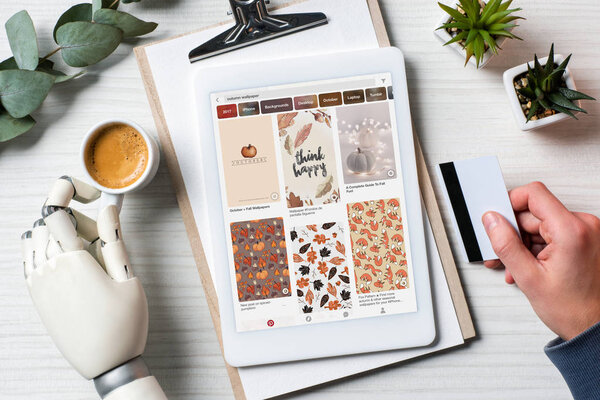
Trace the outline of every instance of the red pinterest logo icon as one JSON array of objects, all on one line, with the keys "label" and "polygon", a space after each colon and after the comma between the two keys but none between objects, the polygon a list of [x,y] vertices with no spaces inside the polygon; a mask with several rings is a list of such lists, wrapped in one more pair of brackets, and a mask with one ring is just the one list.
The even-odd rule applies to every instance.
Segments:
[{"label": "red pinterest logo icon", "polygon": [[274,326],[274,321],[272,320],[268,320],[267,323],[268,326],[270,327]]}]

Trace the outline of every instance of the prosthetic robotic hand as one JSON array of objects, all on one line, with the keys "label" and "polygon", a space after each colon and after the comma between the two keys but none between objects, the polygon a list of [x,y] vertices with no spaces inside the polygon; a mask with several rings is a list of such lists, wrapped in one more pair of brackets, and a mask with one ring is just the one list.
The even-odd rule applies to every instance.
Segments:
[{"label": "prosthetic robotic hand", "polygon": [[122,238],[118,210],[115,205],[109,205],[100,210],[96,221],[68,207],[71,198],[85,204],[100,198],[101,193],[95,188],[71,177],[61,177],[54,185],[42,209],[43,218],[35,222],[32,230],[24,233],[22,237],[25,277],[34,305],[54,342],[63,355],[84,378],[93,380],[100,397],[106,400],[167,400],[155,377],[151,375],[141,356],[145,347],[148,330],[148,313],[146,297],[140,282],[133,274]]}]

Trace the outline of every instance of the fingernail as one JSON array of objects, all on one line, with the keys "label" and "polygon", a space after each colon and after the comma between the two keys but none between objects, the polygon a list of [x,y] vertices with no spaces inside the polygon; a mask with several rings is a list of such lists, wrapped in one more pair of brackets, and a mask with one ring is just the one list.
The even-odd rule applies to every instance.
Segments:
[{"label": "fingernail", "polygon": [[489,231],[496,227],[498,223],[498,218],[495,213],[489,212],[485,214],[484,213],[482,220],[486,231]]}]

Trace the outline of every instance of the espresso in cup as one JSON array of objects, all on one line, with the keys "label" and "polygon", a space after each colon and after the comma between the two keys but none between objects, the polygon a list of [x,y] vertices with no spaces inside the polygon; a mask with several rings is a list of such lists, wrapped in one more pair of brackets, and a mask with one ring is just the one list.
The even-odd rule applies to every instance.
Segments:
[{"label": "espresso in cup", "polygon": [[103,127],[94,134],[87,143],[84,152],[84,160],[85,166],[91,178],[104,187],[112,189],[118,189],[127,187],[133,184],[141,177],[148,166],[149,158],[149,152],[147,144],[142,134],[130,125],[122,123],[115,123]]}]

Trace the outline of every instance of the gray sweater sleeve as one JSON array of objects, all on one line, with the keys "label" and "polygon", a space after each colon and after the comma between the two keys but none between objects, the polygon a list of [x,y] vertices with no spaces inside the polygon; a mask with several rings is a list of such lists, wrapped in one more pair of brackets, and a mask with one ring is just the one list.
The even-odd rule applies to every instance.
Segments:
[{"label": "gray sweater sleeve", "polygon": [[557,338],[548,343],[544,350],[546,354],[561,373],[565,380],[575,400],[596,400],[600,399],[600,322],[574,338],[568,341]]}]

